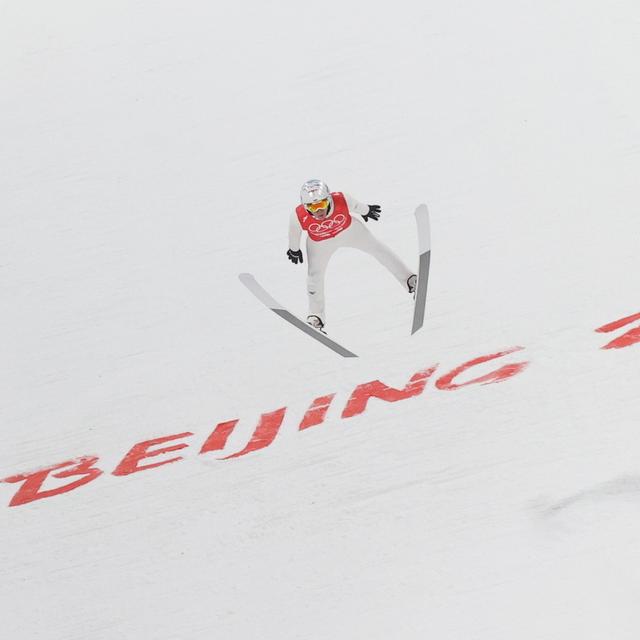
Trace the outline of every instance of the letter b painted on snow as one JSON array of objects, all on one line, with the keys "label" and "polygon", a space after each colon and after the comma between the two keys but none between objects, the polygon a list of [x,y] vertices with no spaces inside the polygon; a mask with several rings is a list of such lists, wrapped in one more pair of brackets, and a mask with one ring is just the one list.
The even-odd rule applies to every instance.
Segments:
[{"label": "letter b painted on snow", "polygon": [[[2,482],[12,483],[23,482],[8,506],[16,506],[24,504],[40,499],[50,497],[73,490],[94,480],[104,472],[92,465],[98,460],[98,456],[84,456],[29,473],[19,474],[3,479]],[[50,475],[54,478],[63,479],[79,476],[79,478],[69,483],[61,485],[51,489],[41,490],[44,483]]]}]

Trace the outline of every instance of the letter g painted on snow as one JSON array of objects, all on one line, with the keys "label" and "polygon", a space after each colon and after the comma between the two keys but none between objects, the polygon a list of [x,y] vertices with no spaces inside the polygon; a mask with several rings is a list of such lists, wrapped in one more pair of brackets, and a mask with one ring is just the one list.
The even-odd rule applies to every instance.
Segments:
[{"label": "letter g painted on snow", "polygon": [[441,390],[454,390],[474,384],[487,384],[501,382],[522,372],[530,362],[521,362],[505,365],[494,371],[468,381],[455,384],[454,379],[473,367],[524,349],[524,347],[517,346],[504,351],[476,358],[463,364],[441,377],[436,382],[436,387]]}]

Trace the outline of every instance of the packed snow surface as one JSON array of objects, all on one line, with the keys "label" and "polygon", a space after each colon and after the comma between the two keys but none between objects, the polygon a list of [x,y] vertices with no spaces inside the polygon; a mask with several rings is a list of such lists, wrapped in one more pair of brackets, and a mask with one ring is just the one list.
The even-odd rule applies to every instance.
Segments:
[{"label": "packed snow surface", "polygon": [[[20,640],[206,640],[213,638],[299,640],[567,640],[637,640],[640,634],[640,89],[640,6],[636,0],[369,3],[213,2],[35,0],[2,4],[0,14],[0,330],[0,544],[2,637]],[[327,272],[328,332],[360,357],[343,359],[272,314],[240,284],[237,273],[250,271],[277,300],[304,317],[306,267],[286,260],[288,219],[303,181],[315,177],[383,210],[370,229],[409,263],[418,266],[413,209],[423,201],[430,207],[433,247],[425,327],[410,337],[412,298],[367,254],[343,249]],[[387,398],[357,399],[376,382]]]}]

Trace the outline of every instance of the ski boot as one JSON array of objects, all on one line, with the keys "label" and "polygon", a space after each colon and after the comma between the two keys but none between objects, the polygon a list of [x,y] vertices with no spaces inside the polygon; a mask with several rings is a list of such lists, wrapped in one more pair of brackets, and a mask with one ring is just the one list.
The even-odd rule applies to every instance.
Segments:
[{"label": "ski boot", "polygon": [[415,274],[411,274],[407,280],[407,286],[409,293],[414,295],[415,298],[415,296],[417,283],[417,275]]},{"label": "ski boot", "polygon": [[308,324],[315,329],[326,335],[326,333],[323,329],[324,327],[324,323],[318,316],[314,315],[309,315],[307,318],[307,324]]}]

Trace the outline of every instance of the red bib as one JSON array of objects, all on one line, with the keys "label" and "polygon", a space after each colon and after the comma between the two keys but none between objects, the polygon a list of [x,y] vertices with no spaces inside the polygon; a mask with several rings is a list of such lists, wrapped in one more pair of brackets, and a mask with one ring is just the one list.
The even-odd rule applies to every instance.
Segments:
[{"label": "red bib", "polygon": [[311,239],[315,241],[321,241],[334,237],[349,227],[352,221],[352,217],[349,211],[345,197],[341,192],[336,192],[331,194],[333,199],[333,209],[330,216],[323,220],[317,220],[306,211],[304,205],[299,205],[296,209],[296,213],[302,229],[306,231]]}]

